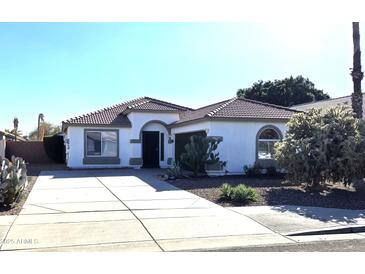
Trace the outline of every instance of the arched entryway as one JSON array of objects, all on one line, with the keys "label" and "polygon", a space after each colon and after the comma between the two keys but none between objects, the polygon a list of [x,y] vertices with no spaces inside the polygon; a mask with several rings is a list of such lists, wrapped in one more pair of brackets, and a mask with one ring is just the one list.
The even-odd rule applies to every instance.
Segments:
[{"label": "arched entryway", "polygon": [[169,132],[166,124],[160,121],[150,121],[143,126],[140,133],[140,137],[142,142],[142,152],[143,168],[158,168],[162,165],[166,165],[167,157],[166,150],[168,142],[168,136]]}]

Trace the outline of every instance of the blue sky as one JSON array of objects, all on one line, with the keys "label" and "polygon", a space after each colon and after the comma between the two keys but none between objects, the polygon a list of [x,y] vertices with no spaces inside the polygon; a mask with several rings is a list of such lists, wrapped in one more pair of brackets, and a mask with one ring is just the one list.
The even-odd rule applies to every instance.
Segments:
[{"label": "blue sky", "polygon": [[[188,106],[198,107],[235,96],[237,89],[251,86],[257,80],[270,80],[299,75],[307,77],[332,97],[347,95],[352,92],[352,83],[349,69],[352,65],[352,32],[351,23],[335,23],[325,24],[319,23],[297,22],[289,23],[260,23],[0,23],[0,92],[1,96],[0,119],[0,129],[11,128],[14,115],[20,119],[19,128],[27,133],[36,127],[38,113],[44,113],[45,120],[59,125],[62,120],[141,96],[150,96]],[[360,24],[361,33],[365,32],[365,24]]]}]

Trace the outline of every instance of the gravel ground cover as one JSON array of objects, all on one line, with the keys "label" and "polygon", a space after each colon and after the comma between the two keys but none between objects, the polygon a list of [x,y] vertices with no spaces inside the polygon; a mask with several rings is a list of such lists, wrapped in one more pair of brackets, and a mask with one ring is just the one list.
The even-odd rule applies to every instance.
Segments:
[{"label": "gravel ground cover", "polygon": [[[244,176],[224,176],[215,178],[205,177],[180,179],[174,180],[169,180],[168,183],[197,195],[201,197],[223,206],[251,206],[274,205],[296,205],[335,208],[352,209],[365,209],[365,191],[362,189],[357,191],[352,187],[346,187],[341,184],[336,184],[332,186],[327,186],[324,190],[311,192],[306,190],[304,186],[289,185],[284,179],[256,178],[248,178]],[[237,204],[220,200],[220,186],[224,183],[229,183],[232,187],[242,183],[255,189],[258,195],[258,201],[247,204]]]}]

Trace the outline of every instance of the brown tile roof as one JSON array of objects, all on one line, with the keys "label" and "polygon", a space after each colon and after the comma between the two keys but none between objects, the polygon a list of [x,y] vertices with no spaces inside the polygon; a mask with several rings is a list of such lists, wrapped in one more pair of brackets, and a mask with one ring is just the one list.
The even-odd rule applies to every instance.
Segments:
[{"label": "brown tile roof", "polygon": [[193,109],[182,106],[163,101],[148,97],[144,97],[139,101],[128,106],[127,110],[152,111],[161,111],[174,112],[179,111],[177,112],[191,110]]},{"label": "brown tile roof", "polygon": [[62,122],[64,128],[70,125],[82,125],[105,126],[113,126],[130,127],[131,124],[127,116],[128,113],[132,111],[157,111],[179,112],[183,111],[192,110],[192,109],[182,106],[163,101],[148,97],[142,97],[136,99],[119,104],[80,116],[72,118]]},{"label": "brown tile roof", "polygon": [[285,120],[290,119],[292,115],[298,111],[293,110],[288,108],[252,100],[235,97],[234,99],[227,100],[192,111],[188,111],[180,114],[180,120],[173,124],[176,125],[183,123],[201,119],[281,119]]},{"label": "brown tile roof", "polygon": [[[335,98],[308,103],[296,105],[292,106],[291,109],[299,110],[302,111],[306,111],[312,108],[316,108],[327,109],[332,107],[341,106],[347,106],[352,107],[352,100],[351,95],[347,96],[346,96]],[[365,100],[363,100],[363,110],[365,114]]]},{"label": "brown tile roof", "polygon": [[185,107],[148,97],[144,97],[119,104],[67,120],[62,123],[64,128],[70,125],[112,126],[125,127],[131,127],[131,123],[126,115],[133,111],[153,111],[176,112],[180,114],[180,120],[172,124],[172,126],[181,124],[192,121],[203,119],[281,119],[285,120],[289,119],[292,115],[298,111],[283,107],[242,98],[236,98],[222,101],[218,103],[206,106],[195,110]]}]

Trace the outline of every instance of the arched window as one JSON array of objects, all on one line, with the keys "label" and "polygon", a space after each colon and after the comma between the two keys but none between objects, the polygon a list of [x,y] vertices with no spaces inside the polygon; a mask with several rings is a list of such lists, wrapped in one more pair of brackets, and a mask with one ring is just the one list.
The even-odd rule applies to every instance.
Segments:
[{"label": "arched window", "polygon": [[274,147],[275,143],[281,140],[281,134],[279,130],[272,127],[267,127],[265,128],[259,132],[258,139],[258,150],[257,148],[258,155],[258,159],[274,159]]}]

